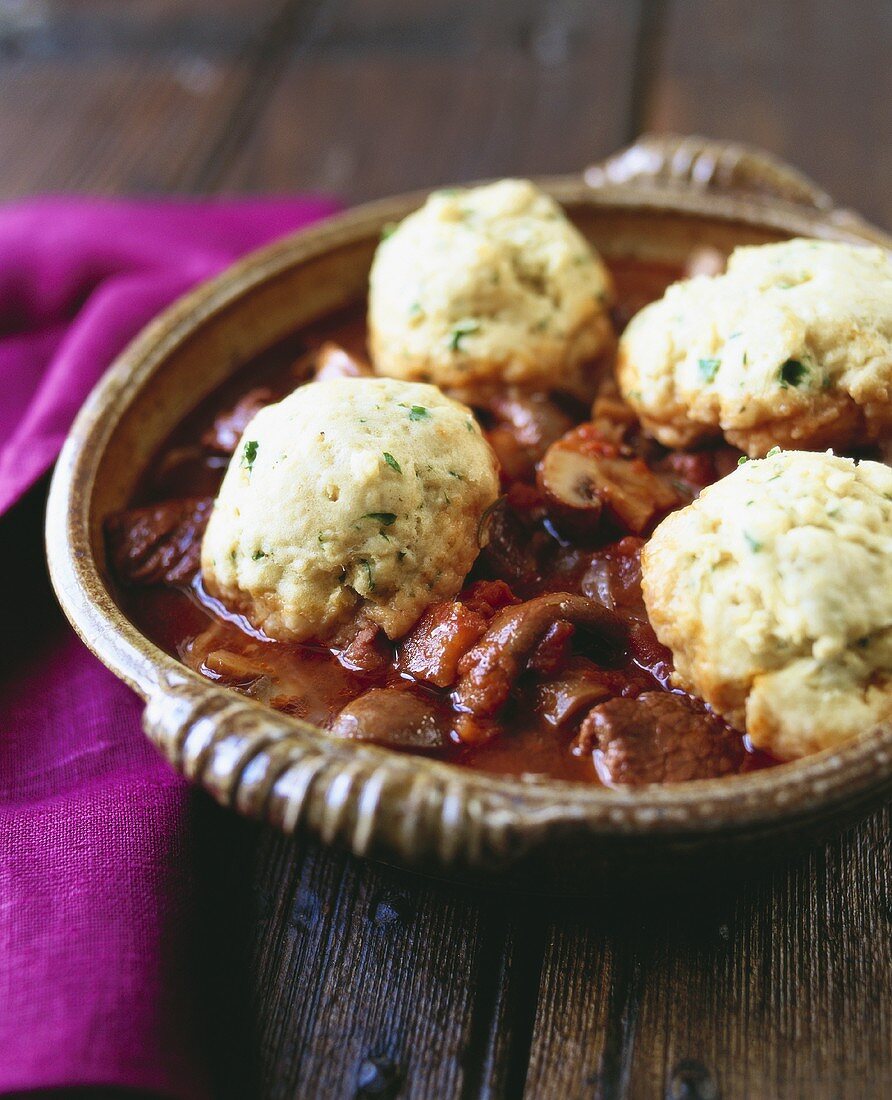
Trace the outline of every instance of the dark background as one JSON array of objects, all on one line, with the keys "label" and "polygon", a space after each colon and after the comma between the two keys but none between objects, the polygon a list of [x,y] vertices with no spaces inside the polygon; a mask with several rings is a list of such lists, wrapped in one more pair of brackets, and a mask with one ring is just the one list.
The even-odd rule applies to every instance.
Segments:
[{"label": "dark background", "polygon": [[[351,201],[421,186],[489,176],[576,171],[649,130],[697,132],[764,145],[810,173],[838,199],[888,227],[892,222],[892,4],[887,0],[780,2],[745,0],[287,0],[271,4],[244,0],[6,0],[0,4],[0,198],[63,189],[111,194],[333,191]],[[583,903],[534,901],[440,885],[286,839],[227,814],[199,794],[195,807],[195,864],[201,897],[194,955],[206,1003],[208,1044],[220,1095],[291,1097],[484,1097],[862,1098],[892,1094],[892,868],[887,811],[787,868],[733,889],[705,881],[643,900],[609,896]]]}]

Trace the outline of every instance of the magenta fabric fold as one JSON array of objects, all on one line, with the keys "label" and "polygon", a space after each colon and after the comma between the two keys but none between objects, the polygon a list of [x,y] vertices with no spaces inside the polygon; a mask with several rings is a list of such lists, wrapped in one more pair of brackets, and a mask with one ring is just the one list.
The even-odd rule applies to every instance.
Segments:
[{"label": "magenta fabric fold", "polygon": [[76,411],[113,357],[164,306],[247,251],[334,210],[326,199],[122,203],[53,197],[0,209],[0,542],[6,585],[14,584],[27,609],[18,638],[6,621],[0,681],[0,1092],[76,1086],[132,1087],[175,1097],[203,1097],[209,1092],[201,1033],[201,991],[190,978],[189,939],[193,897],[190,867],[189,790],[141,735],[138,700],[87,652],[54,609],[42,563],[43,551],[28,494],[52,465]]}]

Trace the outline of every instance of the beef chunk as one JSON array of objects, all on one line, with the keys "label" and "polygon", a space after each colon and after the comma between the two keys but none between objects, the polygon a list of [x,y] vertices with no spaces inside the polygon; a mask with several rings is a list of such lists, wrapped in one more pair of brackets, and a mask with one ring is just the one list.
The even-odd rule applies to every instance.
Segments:
[{"label": "beef chunk", "polygon": [[743,763],[745,752],[741,737],[692,698],[665,692],[647,692],[635,698],[614,698],[593,708],[583,722],[573,750],[581,755],[593,753],[601,777],[611,784],[635,786],[650,783],[669,783],[723,776],[737,772]]},{"label": "beef chunk", "polygon": [[442,722],[433,704],[412,691],[398,686],[384,688],[372,688],[344,707],[336,718],[331,728],[332,735],[341,738],[374,742],[381,745],[404,749],[431,750],[442,748],[447,744],[449,732]]},{"label": "beef chunk", "polygon": [[202,443],[207,449],[222,454],[229,455],[233,454],[240,439],[248,424],[259,410],[274,401],[273,391],[265,387],[259,387],[249,391],[230,409],[218,414],[211,428],[202,435]]},{"label": "beef chunk", "polygon": [[184,584],[190,581],[199,568],[202,536],[214,501],[209,497],[181,499],[115,513],[106,519],[105,525],[108,553],[118,580],[141,586],[156,584]]},{"label": "beef chunk", "polygon": [[358,625],[356,632],[341,650],[340,659],[348,668],[366,672],[374,672],[382,670],[390,663],[391,655],[390,649],[383,631],[372,621],[364,621]]},{"label": "beef chunk", "polygon": [[480,614],[456,600],[437,603],[428,609],[400,646],[399,657],[399,669],[415,678],[442,687],[450,686],[456,678],[458,661],[471,646],[475,644],[487,627],[487,620]]},{"label": "beef chunk", "polygon": [[513,590],[523,592],[536,583],[540,572],[531,532],[521,521],[516,512],[505,499],[500,499],[492,508],[487,516],[485,525],[486,543],[481,553],[481,559],[492,573],[505,579]]},{"label": "beef chunk", "polygon": [[318,350],[315,354],[315,380],[320,381],[345,378],[373,377],[374,373],[369,363],[336,343],[327,340]]},{"label": "beef chunk", "polygon": [[456,680],[458,661],[479,639],[497,611],[517,601],[506,584],[501,581],[476,581],[455,600],[442,601],[431,606],[401,643],[398,656],[398,666],[400,671],[439,687],[447,687]]}]

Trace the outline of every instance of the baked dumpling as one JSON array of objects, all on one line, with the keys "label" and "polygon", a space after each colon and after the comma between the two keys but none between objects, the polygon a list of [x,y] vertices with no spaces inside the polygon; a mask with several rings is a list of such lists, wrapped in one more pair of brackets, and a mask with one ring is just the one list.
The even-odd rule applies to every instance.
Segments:
[{"label": "baked dumpling", "polygon": [[659,640],[673,651],[678,685],[700,696],[756,745],[786,760],[840,744],[892,717],[892,468],[873,461],[856,462],[827,453],[777,452],[762,460],[748,461],[706,490],[691,505],[670,515],[658,527],[642,552],[642,584],[648,613]]},{"label": "baked dumpling", "polygon": [[637,412],[646,430],[667,447],[685,447],[701,439],[721,436],[753,456],[764,455],[775,444],[803,449],[842,448],[878,441],[892,430],[892,262],[885,250],[802,238],[776,244],[736,248],[723,275],[697,277],[671,285],[662,299],[644,308],[631,321],[619,343],[617,374],[622,394]]},{"label": "baked dumpling", "polygon": [[379,245],[371,271],[369,303],[370,346],[377,373],[432,383],[468,392],[496,384],[564,391],[588,400],[597,384],[597,360],[615,344],[608,310],[613,296],[611,277],[598,257],[554,200],[526,180],[505,180],[487,186],[434,193],[422,208],[405,219]]},{"label": "baked dumpling", "polygon": [[274,639],[296,642],[306,640],[335,641],[366,621],[379,625],[391,639],[404,634],[431,603],[457,594],[478,553],[482,517],[497,498],[499,485],[495,458],[470,411],[432,386],[387,379],[354,378],[305,384],[281,401],[259,411],[249,423],[229,465],[211,515],[202,545],[202,572],[207,589]]}]

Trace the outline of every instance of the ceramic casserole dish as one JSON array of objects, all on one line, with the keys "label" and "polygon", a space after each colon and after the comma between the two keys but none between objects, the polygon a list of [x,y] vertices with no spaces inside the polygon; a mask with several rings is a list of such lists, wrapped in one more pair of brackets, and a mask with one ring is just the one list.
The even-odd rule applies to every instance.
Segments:
[{"label": "ceramic casserole dish", "polygon": [[[372,256],[384,224],[400,219],[424,200],[416,193],[359,207],[258,251],[176,303],[144,330],[111,367],[80,412],[58,461],[48,504],[47,549],[52,580],[64,610],[88,648],[145,700],[143,729],[173,766],[229,807],[288,832],[302,830],[355,852],[437,873],[499,876],[540,889],[570,893],[584,891],[610,874],[647,879],[681,865],[749,863],[850,820],[881,800],[892,785],[892,728],[868,731],[854,743],[800,761],[730,778],[620,790],[551,780],[501,777],[368,745],[334,740],[319,729],[259,704],[193,673],[142,635],[117,605],[104,551],[103,520],[127,502],[145,466],[177,422],[244,364],[288,335],[364,298]],[[648,138],[578,176],[538,180],[565,208],[572,220],[604,257],[678,263],[698,245],[723,249],[801,236],[892,247],[891,238],[835,204],[808,179],[763,153],[695,138]]]}]

